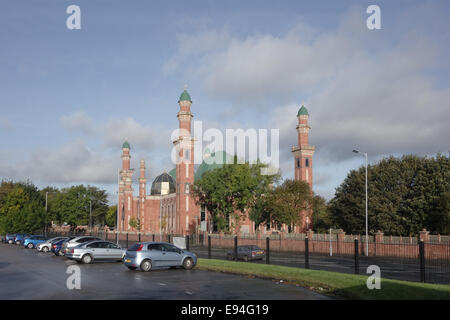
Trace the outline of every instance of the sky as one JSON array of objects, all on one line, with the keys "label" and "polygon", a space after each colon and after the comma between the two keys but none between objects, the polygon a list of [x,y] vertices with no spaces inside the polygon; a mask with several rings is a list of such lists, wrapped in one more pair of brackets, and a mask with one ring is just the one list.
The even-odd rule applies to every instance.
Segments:
[{"label": "sky", "polygon": [[[296,1],[215,1],[211,0],[171,1],[66,0],[14,1],[0,0],[0,179],[31,180],[37,187],[54,186],[59,188],[77,184],[88,184],[107,189],[112,204],[115,200],[122,142],[127,139],[131,146],[131,165],[138,171],[140,159],[146,159],[148,187],[156,176],[175,167],[171,161],[171,133],[177,126],[178,99],[186,84],[193,101],[191,108],[195,120],[201,120],[205,128],[279,129],[279,160],[283,178],[293,178],[292,146],[297,144],[296,113],[303,103],[310,113],[310,143],[316,147],[313,163],[314,191],[329,200],[350,171],[364,165],[364,157],[351,152],[355,148],[367,153],[371,164],[385,157],[413,154],[430,156],[450,151],[450,26],[450,1]],[[67,6],[78,5],[81,11],[81,30],[69,30],[66,26]],[[365,22],[370,15],[365,10],[374,3],[381,9],[381,29],[369,30]]]}]

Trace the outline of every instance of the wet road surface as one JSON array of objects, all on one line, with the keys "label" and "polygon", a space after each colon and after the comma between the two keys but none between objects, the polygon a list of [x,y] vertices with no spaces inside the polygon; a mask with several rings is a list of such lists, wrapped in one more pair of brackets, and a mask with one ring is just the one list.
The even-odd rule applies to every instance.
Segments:
[{"label": "wet road surface", "polygon": [[[269,299],[292,300],[331,299],[326,296],[318,294],[307,289],[293,285],[283,284],[274,281],[259,279],[236,275],[199,270],[169,269],[154,270],[150,272],[130,271],[121,262],[98,262],[88,265],[79,264],[64,257],[58,257],[51,253],[40,253],[33,249],[26,249],[17,245],[0,244],[0,299],[161,299],[206,300],[217,299],[230,300],[251,299],[260,300]],[[70,265],[80,266],[81,274],[81,289],[69,290],[66,285],[67,279],[72,275],[65,272]]]}]

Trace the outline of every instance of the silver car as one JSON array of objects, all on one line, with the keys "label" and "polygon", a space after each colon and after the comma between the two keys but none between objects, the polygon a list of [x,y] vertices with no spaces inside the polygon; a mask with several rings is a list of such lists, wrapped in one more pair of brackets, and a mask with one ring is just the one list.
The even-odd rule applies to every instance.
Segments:
[{"label": "silver car", "polygon": [[80,237],[76,237],[68,241],[63,243],[62,246],[61,251],[60,249],[61,254],[66,254],[74,247],[86,242],[97,240],[103,240],[101,239],[96,237],[88,236],[78,236]]},{"label": "silver car", "polygon": [[138,268],[142,271],[146,272],[150,271],[153,267],[183,267],[188,270],[193,268],[197,263],[197,257],[195,253],[183,250],[169,243],[159,242],[144,242],[142,243],[138,243],[128,248],[124,257],[124,263],[130,270],[134,270]]},{"label": "silver car", "polygon": [[126,250],[122,248],[113,242],[100,240],[101,241],[92,241],[83,243],[71,248],[69,252],[66,252],[65,256],[70,259],[77,260],[75,261],[85,263],[87,264],[91,263],[95,260],[113,260],[122,262]]},{"label": "silver car", "polygon": [[47,252],[49,252],[53,243],[64,239],[70,239],[67,237],[55,237],[50,239],[49,239],[46,241],[37,245],[37,247],[36,247],[38,251]]}]

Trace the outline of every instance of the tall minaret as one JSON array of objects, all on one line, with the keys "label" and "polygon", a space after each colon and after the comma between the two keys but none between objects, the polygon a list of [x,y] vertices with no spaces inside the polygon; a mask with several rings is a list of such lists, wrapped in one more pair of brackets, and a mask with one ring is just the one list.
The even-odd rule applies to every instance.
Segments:
[{"label": "tall minaret", "polygon": [[134,169],[130,169],[130,147],[129,142],[125,141],[122,146],[122,170],[120,171],[119,194],[119,202],[118,206],[119,212],[119,230],[124,231],[128,229],[128,221],[132,214],[133,198],[132,177]]},{"label": "tall minaret", "polygon": [[189,230],[196,211],[195,210],[196,207],[194,202],[189,195],[189,190],[194,181],[194,139],[191,135],[191,123],[193,116],[190,110],[192,102],[190,95],[185,88],[178,101],[180,109],[177,115],[179,121],[180,135],[177,139],[173,141],[176,148],[179,159],[176,166],[176,183],[177,201],[176,208],[177,214],[176,229],[178,233],[185,234],[189,233]]},{"label": "tall minaret", "polygon": [[138,218],[140,222],[141,228],[144,224],[144,222],[145,214],[144,216],[145,210],[145,204],[146,188],[145,167],[145,163],[144,159],[140,159],[140,167],[139,188],[139,197]]},{"label": "tall minaret", "polygon": [[[296,129],[298,133],[298,145],[293,147],[292,150],[294,157],[294,166],[295,180],[300,180],[308,183],[312,192],[313,183],[312,168],[312,157],[315,150],[314,146],[309,145],[309,132],[311,128],[308,123],[309,115],[307,109],[302,105],[297,114],[298,122]],[[311,228],[312,224],[311,217],[311,212],[301,214],[304,215],[302,230],[300,231]]]}]

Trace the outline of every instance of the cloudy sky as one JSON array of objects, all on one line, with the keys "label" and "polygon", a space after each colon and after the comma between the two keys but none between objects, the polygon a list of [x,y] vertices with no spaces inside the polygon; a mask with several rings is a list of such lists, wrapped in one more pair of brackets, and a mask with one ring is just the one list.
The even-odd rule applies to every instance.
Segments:
[{"label": "cloudy sky", "polygon": [[[309,109],[311,127],[310,142],[316,146],[314,161],[314,191],[329,199],[350,170],[362,166],[365,159],[350,152],[355,148],[368,152],[370,163],[387,156],[407,154],[432,155],[450,150],[450,27],[450,1],[249,1],[174,1],[113,1],[18,0],[1,2],[0,21],[0,179],[29,180],[41,187],[48,185],[60,187],[83,183],[106,188],[114,202],[122,142],[127,138],[132,148],[132,165],[136,169],[141,158],[147,161],[149,181],[164,170],[173,168],[170,158],[172,130],[177,127],[178,98],[186,83],[193,101],[194,119],[203,121],[204,128],[280,129],[280,165],[284,178],[293,178],[293,163],[290,148],[296,144],[296,114],[302,102]],[[66,28],[67,6],[77,4],[81,9],[81,30],[70,30]],[[366,7],[375,3],[381,7],[381,30],[368,30]]]}]

